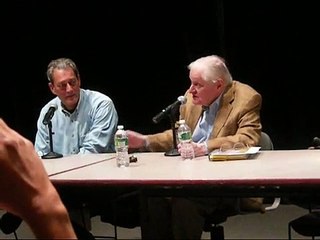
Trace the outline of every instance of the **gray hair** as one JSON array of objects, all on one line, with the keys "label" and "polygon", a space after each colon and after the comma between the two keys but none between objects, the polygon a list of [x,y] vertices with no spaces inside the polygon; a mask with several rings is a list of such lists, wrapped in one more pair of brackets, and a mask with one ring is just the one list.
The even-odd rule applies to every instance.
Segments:
[{"label": "gray hair", "polygon": [[209,55],[211,56],[202,57],[192,62],[188,65],[188,69],[197,71],[201,73],[201,77],[206,81],[211,81],[215,82],[218,77],[222,79],[227,85],[231,83],[233,79],[225,63],[224,59],[216,55]]},{"label": "gray hair", "polygon": [[48,81],[52,83],[53,81],[52,77],[53,75],[53,71],[56,69],[64,69],[71,68],[74,72],[77,78],[79,78],[79,72],[77,67],[73,60],[72,60],[68,58],[57,58],[59,59],[52,60],[48,65],[46,74],[47,74]]}]

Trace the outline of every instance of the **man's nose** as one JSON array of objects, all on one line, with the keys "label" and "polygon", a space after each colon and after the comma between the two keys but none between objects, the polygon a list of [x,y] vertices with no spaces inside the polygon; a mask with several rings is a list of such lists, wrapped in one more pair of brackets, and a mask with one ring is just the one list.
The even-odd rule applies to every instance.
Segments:
[{"label": "man's nose", "polygon": [[73,89],[73,88],[68,82],[66,86],[66,91],[72,91]]}]

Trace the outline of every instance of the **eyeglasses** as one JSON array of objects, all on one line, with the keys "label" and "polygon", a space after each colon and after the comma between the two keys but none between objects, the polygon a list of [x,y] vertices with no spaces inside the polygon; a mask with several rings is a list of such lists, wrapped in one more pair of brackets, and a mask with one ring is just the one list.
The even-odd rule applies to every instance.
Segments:
[{"label": "eyeglasses", "polygon": [[247,151],[249,147],[245,144],[241,142],[236,142],[235,144],[229,143],[231,142],[228,142],[224,143],[220,146],[219,151],[223,153],[242,153]]}]

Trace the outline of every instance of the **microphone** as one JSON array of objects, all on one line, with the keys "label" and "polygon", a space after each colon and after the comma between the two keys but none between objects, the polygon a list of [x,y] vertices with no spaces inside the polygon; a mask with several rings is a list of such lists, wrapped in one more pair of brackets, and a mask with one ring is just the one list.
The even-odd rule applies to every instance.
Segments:
[{"label": "microphone", "polygon": [[320,138],[316,137],[313,138],[312,146],[316,149],[320,149]]},{"label": "microphone", "polygon": [[57,105],[56,104],[52,104],[49,108],[47,112],[44,117],[43,122],[44,125],[48,125],[49,121],[51,121],[51,120],[53,116],[55,111],[56,111],[57,107]]},{"label": "microphone", "polygon": [[155,116],[154,115],[153,119],[152,119],[154,123],[158,123],[166,116],[171,112],[171,110],[182,104],[185,104],[187,100],[188,99],[184,96],[179,96],[175,102],[168,106]]}]

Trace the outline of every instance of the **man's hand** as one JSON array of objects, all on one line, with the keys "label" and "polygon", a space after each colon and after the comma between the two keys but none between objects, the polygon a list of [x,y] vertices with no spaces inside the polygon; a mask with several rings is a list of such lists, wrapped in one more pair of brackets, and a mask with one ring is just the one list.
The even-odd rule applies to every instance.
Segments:
[{"label": "man's hand", "polygon": [[[207,146],[205,143],[199,143],[191,142],[192,145],[194,150],[195,156],[195,157],[202,156],[206,155],[208,153]],[[181,148],[181,144],[179,142],[178,146],[178,150],[180,154]]]},{"label": "man's hand", "polygon": [[129,144],[129,148],[136,149],[147,147],[147,136],[134,131],[129,130],[125,131],[127,132]]}]

